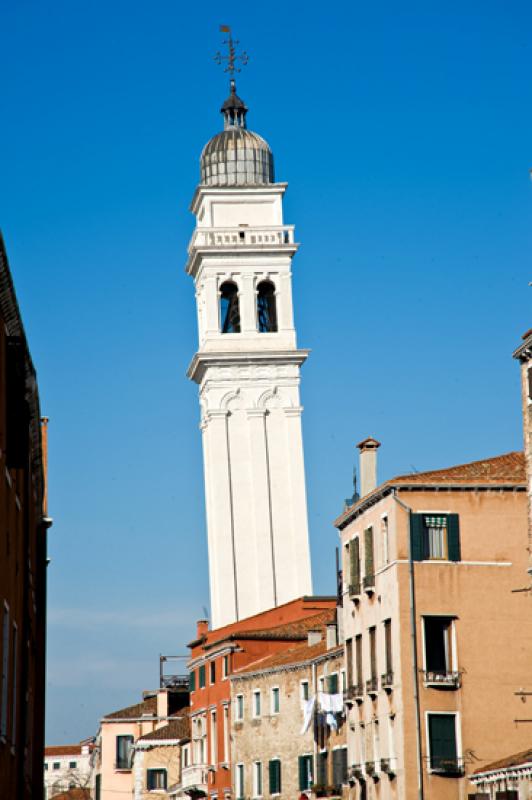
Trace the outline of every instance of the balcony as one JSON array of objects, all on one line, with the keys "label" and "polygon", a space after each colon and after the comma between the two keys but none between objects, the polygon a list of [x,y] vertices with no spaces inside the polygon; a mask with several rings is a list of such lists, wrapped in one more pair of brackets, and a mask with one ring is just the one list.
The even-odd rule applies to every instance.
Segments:
[{"label": "balcony", "polygon": [[182,768],[182,775],[181,786],[183,792],[187,794],[192,798],[199,798],[207,795],[208,764],[197,764]]},{"label": "balcony", "polygon": [[167,674],[161,675],[160,682],[160,688],[164,688],[188,690],[189,686],[189,678],[188,674]]},{"label": "balcony", "polygon": [[357,685],[350,685],[344,693],[344,699],[348,702],[354,700],[357,702],[362,702],[364,694],[364,690],[363,685],[359,684]]},{"label": "balcony", "polygon": [[435,774],[452,777],[459,777],[463,776],[465,771],[464,766],[464,759],[456,758],[446,758],[434,756],[429,759],[429,772]]},{"label": "balcony", "polygon": [[361,585],[359,581],[355,583],[349,584],[348,591],[349,597],[356,602],[359,601],[361,593]]},{"label": "balcony", "polygon": [[377,764],[375,761],[370,761],[365,763],[365,771],[367,775],[373,778],[377,778],[378,777],[378,773]]},{"label": "balcony", "polygon": [[442,671],[426,670],[424,673],[424,684],[428,687],[447,689],[455,690],[461,687],[461,673],[457,671]]},{"label": "balcony", "polygon": [[393,671],[389,670],[381,675],[381,685],[384,690],[388,693],[392,691],[393,687]]},{"label": "balcony", "polygon": [[396,773],[395,772],[395,759],[387,758],[381,758],[380,763],[381,773],[387,774],[390,779],[394,777]]},{"label": "balcony", "polygon": [[365,776],[364,769],[364,765],[360,764],[361,765],[352,765],[349,771],[348,776],[348,780],[352,782],[356,780],[363,781]]},{"label": "balcony", "polygon": [[371,678],[366,681],[366,693],[372,697],[376,697],[378,690],[378,680],[376,676]]},{"label": "balcony", "polygon": [[372,573],[363,577],[363,587],[365,592],[369,595],[373,594],[375,589],[375,577]]},{"label": "balcony", "polygon": [[331,785],[314,784],[311,790],[315,797],[341,797],[342,793],[341,786]]},{"label": "balcony", "polygon": [[225,247],[229,248],[252,247],[267,247],[294,244],[294,225],[284,225],[282,226],[263,226],[221,227],[200,229],[196,229],[190,244],[190,252],[193,248],[202,247]]}]

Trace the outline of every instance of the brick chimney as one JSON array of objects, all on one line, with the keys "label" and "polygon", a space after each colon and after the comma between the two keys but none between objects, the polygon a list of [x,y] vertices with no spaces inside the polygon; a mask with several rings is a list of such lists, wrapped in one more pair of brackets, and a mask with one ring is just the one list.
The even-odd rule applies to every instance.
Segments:
[{"label": "brick chimney", "polygon": [[356,445],[360,451],[359,463],[360,481],[360,497],[363,497],[372,492],[377,486],[377,451],[381,444],[380,442],[370,436]]},{"label": "brick chimney", "polygon": [[326,637],[327,651],[337,646],[338,642],[337,627],[336,622],[326,624]]},{"label": "brick chimney", "polygon": [[315,645],[319,643],[322,639],[322,631],[318,629],[314,630],[308,630],[308,646],[310,647]]},{"label": "brick chimney", "polygon": [[197,621],[197,639],[201,638],[207,634],[209,629],[209,624],[208,620],[203,619]]}]

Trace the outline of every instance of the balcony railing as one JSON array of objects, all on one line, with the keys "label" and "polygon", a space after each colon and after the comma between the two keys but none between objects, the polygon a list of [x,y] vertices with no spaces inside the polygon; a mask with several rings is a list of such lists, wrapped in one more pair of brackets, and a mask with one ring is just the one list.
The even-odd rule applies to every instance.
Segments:
[{"label": "balcony railing", "polygon": [[438,774],[456,777],[461,777],[464,773],[464,759],[460,758],[447,758],[434,756],[429,759],[429,768],[430,772]]},{"label": "balcony railing", "polygon": [[195,789],[199,791],[206,791],[207,787],[208,769],[208,764],[197,764],[182,768],[182,778],[181,782],[182,788],[185,792],[191,789]]},{"label": "balcony railing", "polygon": [[161,675],[160,684],[161,682],[161,688],[171,688],[188,689],[189,685],[189,676],[184,674],[169,674],[165,675]]},{"label": "balcony railing", "polygon": [[384,690],[388,692],[392,690],[393,686],[393,671],[389,670],[381,675],[381,685]]},{"label": "balcony railing", "polygon": [[426,670],[424,673],[424,683],[428,686],[452,689],[456,689],[460,688],[461,682],[461,673],[457,671],[440,671]]},{"label": "balcony railing", "polygon": [[375,576],[372,574],[364,576],[363,581],[364,591],[369,594],[373,593],[375,586]]},{"label": "balcony railing", "polygon": [[364,691],[363,685],[356,684],[358,685],[350,685],[344,693],[345,700],[350,700],[363,701]]},{"label": "balcony railing", "polygon": [[370,695],[376,695],[378,691],[378,680],[376,676],[372,677],[366,681],[366,693]]},{"label": "balcony railing", "polygon": [[349,591],[349,597],[355,600],[359,598],[361,593],[361,586],[360,582],[356,582],[356,583],[349,584],[348,593]]},{"label": "balcony railing", "polygon": [[384,773],[391,777],[395,776],[395,759],[389,758],[381,758],[380,762],[380,766],[382,773]]},{"label": "balcony railing", "polygon": [[369,761],[365,763],[365,770],[366,774],[373,777],[377,772],[376,766],[376,762],[374,761]]},{"label": "balcony railing", "polygon": [[351,766],[348,775],[349,780],[363,780],[364,776],[364,765],[360,764],[356,764]]},{"label": "balcony railing", "polygon": [[197,229],[194,234],[189,249],[196,247],[240,247],[259,246],[263,247],[294,244],[294,226],[289,225],[281,226],[220,227],[216,228]]}]

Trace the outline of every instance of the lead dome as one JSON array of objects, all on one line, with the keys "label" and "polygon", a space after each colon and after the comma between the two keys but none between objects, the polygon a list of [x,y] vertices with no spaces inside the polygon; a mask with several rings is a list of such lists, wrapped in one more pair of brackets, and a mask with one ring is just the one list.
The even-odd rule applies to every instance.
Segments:
[{"label": "lead dome", "polygon": [[246,115],[248,110],[244,102],[238,97],[234,80],[231,80],[231,94],[220,109],[224,117],[224,130],[217,134],[205,145],[200,158],[201,183],[205,185],[224,186],[261,185],[274,183],[273,153],[264,138],[246,128]]}]

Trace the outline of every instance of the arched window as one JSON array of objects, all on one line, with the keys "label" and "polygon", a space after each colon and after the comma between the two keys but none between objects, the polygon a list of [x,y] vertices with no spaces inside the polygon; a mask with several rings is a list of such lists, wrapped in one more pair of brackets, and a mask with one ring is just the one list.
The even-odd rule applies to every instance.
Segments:
[{"label": "arched window", "polygon": [[275,285],[270,281],[266,280],[258,284],[257,291],[257,306],[258,328],[259,332],[277,332],[277,313],[276,308]]},{"label": "arched window", "polygon": [[228,281],[223,283],[220,289],[220,324],[222,333],[240,333],[240,316],[239,307],[238,288],[235,283]]}]

